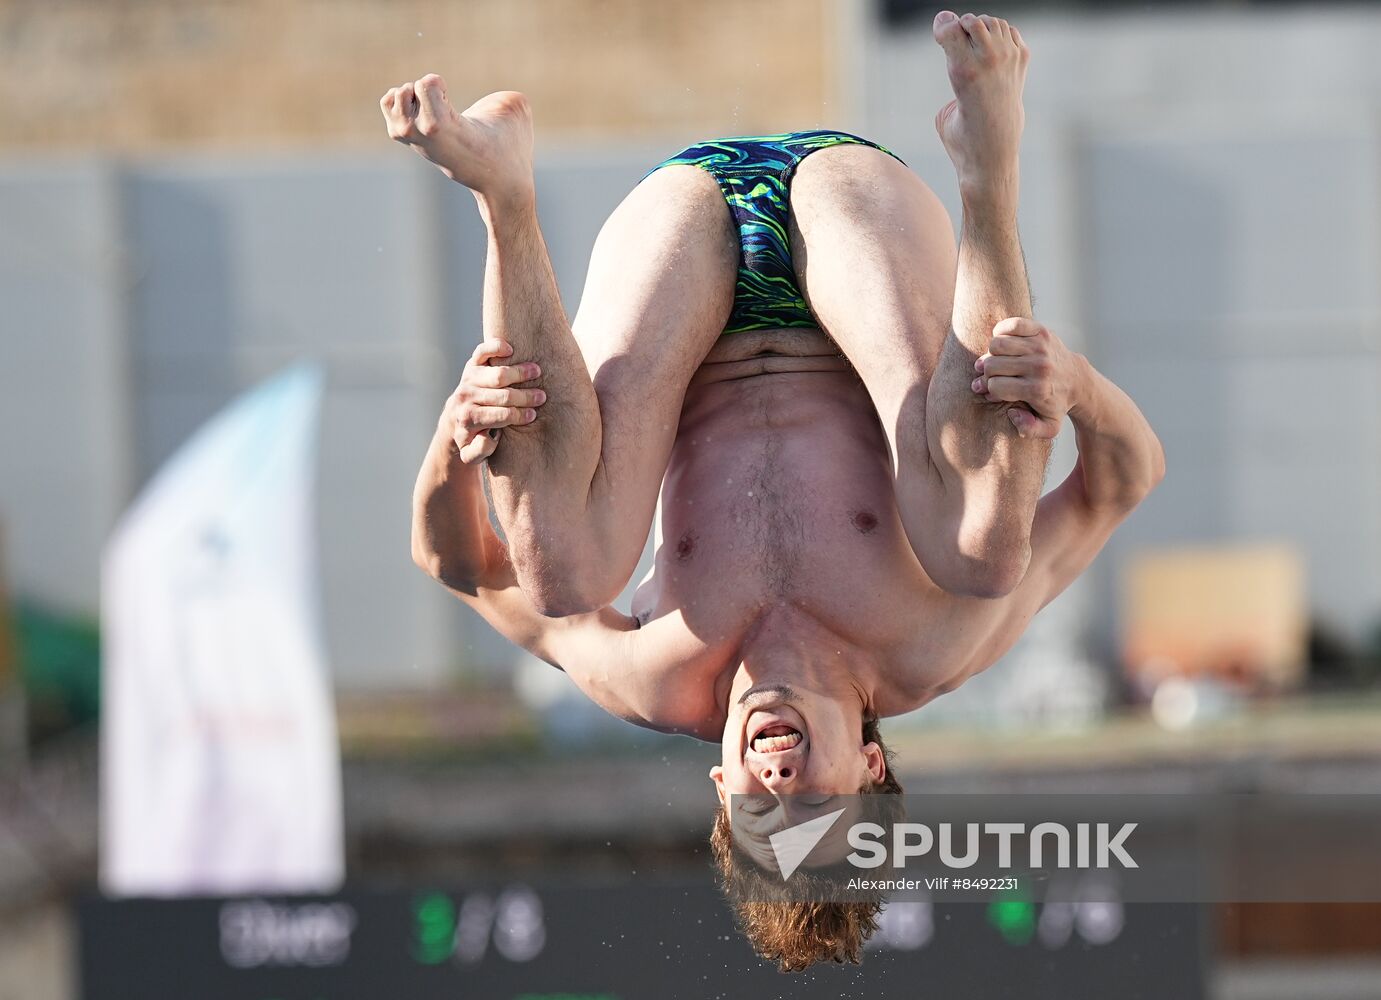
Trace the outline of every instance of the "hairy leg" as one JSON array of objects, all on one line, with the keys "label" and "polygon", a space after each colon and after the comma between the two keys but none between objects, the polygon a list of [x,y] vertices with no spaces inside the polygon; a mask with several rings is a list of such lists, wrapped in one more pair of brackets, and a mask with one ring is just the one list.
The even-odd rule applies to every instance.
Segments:
[{"label": "hairy leg", "polygon": [[547,400],[536,420],[508,427],[489,462],[491,495],[519,584],[540,611],[554,616],[594,610],[612,600],[630,577],[644,544],[690,378],[722,329],[732,304],[736,258],[730,220],[713,179],[695,168],[669,167],[650,176],[610,215],[594,247],[581,310],[574,329],[566,318],[537,218],[531,166],[532,130],[530,109],[520,93],[495,93],[458,114],[447,101],[442,79],[431,75],[385,96],[384,111],[392,133],[475,193],[488,233],[483,322],[485,337],[509,341],[514,361],[538,363]]},{"label": "hairy leg", "polygon": [[937,31],[946,49],[959,100],[942,111],[937,124],[959,171],[965,213],[956,261],[950,220],[931,190],[895,160],[871,148],[848,146],[817,152],[800,164],[792,193],[796,263],[811,308],[863,378],[892,444],[898,505],[907,535],[923,567],[938,585],[957,593],[996,597],[1018,584],[1030,559],[1030,531],[1050,449],[1049,441],[1023,435],[1003,404],[990,403],[972,391],[976,359],[986,352],[994,325],[1008,316],[1031,316],[1030,294],[1016,226],[1020,85],[1025,66],[1025,48],[998,28],[976,41],[956,18],[959,40]]}]

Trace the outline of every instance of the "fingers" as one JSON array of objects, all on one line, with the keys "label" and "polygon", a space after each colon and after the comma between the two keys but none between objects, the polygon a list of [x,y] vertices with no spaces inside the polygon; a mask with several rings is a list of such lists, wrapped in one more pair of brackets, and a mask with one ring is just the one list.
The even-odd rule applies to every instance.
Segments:
[{"label": "fingers", "polygon": [[536,409],[547,401],[547,393],[539,387],[516,387],[517,383],[528,382],[540,376],[541,368],[532,362],[509,365],[492,364],[513,354],[512,346],[501,338],[489,338],[476,346],[450,402],[450,417],[454,422],[456,441],[467,461],[477,461],[492,453],[494,446],[476,444],[474,440],[477,433],[497,430],[502,427],[531,423],[536,417]]},{"label": "fingers", "polygon": [[506,356],[512,354],[512,346],[505,341],[497,338],[492,338],[483,341],[477,345],[470,358],[476,365],[486,364],[490,359]]},{"label": "fingers", "polygon": [[1040,344],[1028,338],[1009,336],[993,337],[989,345],[988,356],[1001,356],[1018,357],[1038,353],[1041,349]]},{"label": "fingers", "polygon": [[1013,406],[1006,411],[1009,420],[1017,430],[1019,435],[1024,438],[1045,439],[1054,439],[1060,431],[1058,423],[1039,417],[1026,408]]},{"label": "fingers", "polygon": [[513,365],[495,365],[490,362],[512,355],[512,346],[507,342],[496,337],[481,342],[473,351],[470,362],[461,381],[471,386],[494,389],[505,388],[519,382],[530,381],[541,376],[541,368],[534,361]]},{"label": "fingers", "polygon": [[473,366],[466,373],[464,381],[471,386],[489,389],[505,388],[516,383],[530,381],[539,377],[541,373],[540,367],[533,362],[516,365],[496,366],[495,365]]},{"label": "fingers", "polygon": [[988,355],[980,358],[975,364],[975,370],[986,377],[1009,376],[1039,376],[1044,368],[1037,360],[1027,356],[1012,356]]},{"label": "fingers", "polygon": [[1037,336],[1046,331],[1044,325],[1033,319],[1022,317],[1011,317],[1001,321],[993,327],[993,336],[1013,336],[1028,337]]},{"label": "fingers", "polygon": [[476,405],[466,405],[457,422],[461,429],[468,432],[530,423],[537,417],[535,408],[499,407]]},{"label": "fingers", "polygon": [[1020,355],[1016,356],[986,355],[975,361],[975,369],[980,375],[973,382],[975,392],[984,392],[985,380],[1003,377],[1014,377],[1039,382],[1049,381],[1053,371],[1051,360],[1043,355]]},{"label": "fingers", "polygon": [[1035,396],[1039,387],[1036,379],[1026,376],[1000,376],[994,377],[984,376],[975,380],[976,392],[984,393],[989,401],[1002,402],[1028,401]]},{"label": "fingers", "polygon": [[532,408],[542,405],[547,398],[544,390],[536,388],[485,388],[472,386],[466,394],[467,399],[475,405],[485,407],[507,407]]},{"label": "fingers", "polygon": [[478,433],[473,436],[465,443],[459,447],[459,456],[464,464],[473,464],[482,461],[494,453],[497,447],[501,431],[495,430],[490,432]]}]

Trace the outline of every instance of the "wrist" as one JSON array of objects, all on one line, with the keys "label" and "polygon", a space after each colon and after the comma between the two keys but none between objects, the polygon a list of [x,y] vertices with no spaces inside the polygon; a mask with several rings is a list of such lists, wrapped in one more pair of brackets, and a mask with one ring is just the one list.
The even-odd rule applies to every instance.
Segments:
[{"label": "wrist", "polygon": [[1072,420],[1086,419],[1094,401],[1097,372],[1083,353],[1071,352],[1074,370],[1074,383],[1067,412]]}]

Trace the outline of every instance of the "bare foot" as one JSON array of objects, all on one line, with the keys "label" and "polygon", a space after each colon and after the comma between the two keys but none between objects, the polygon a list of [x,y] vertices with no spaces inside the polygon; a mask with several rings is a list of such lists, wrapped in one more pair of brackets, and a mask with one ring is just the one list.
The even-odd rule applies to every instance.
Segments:
[{"label": "bare foot", "polygon": [[380,101],[390,137],[411,147],[450,178],[473,190],[479,198],[492,202],[531,202],[533,187],[532,163],[533,133],[531,110],[525,95],[508,90],[490,94],[458,113],[449,101],[444,80],[437,74],[431,74],[389,90]]},{"label": "bare foot", "polygon": [[933,35],[946,53],[948,73],[956,98],[940,110],[935,120],[938,133],[958,172],[961,193],[966,198],[1016,197],[1019,145],[1025,120],[1021,97],[1030,52],[1016,28],[996,17],[942,11],[934,18]]}]

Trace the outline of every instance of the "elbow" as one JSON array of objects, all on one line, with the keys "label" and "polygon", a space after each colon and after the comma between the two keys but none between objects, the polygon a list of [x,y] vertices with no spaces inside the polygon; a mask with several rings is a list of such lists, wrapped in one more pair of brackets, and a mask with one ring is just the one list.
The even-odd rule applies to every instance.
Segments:
[{"label": "elbow", "polygon": [[439,579],[442,569],[442,560],[438,554],[421,545],[414,539],[411,550],[413,564],[433,579]]},{"label": "elbow", "polygon": [[1146,492],[1149,494],[1154,489],[1164,480],[1166,473],[1166,459],[1163,446],[1159,439],[1153,436],[1153,449],[1150,474],[1150,482]]},{"label": "elbow", "polygon": [[1130,515],[1156,488],[1165,479],[1166,467],[1164,452],[1159,441],[1153,438],[1151,451],[1144,471],[1140,476],[1128,477],[1123,489],[1115,493],[1108,502],[1102,505],[1123,517]]}]

